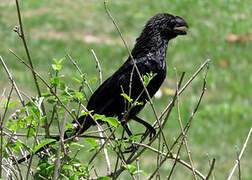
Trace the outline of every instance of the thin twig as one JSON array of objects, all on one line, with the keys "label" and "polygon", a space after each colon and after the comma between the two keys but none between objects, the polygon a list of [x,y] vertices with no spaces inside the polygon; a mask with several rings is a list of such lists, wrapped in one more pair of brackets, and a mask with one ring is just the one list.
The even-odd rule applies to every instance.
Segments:
[{"label": "thin twig", "polygon": [[[143,147],[156,153],[158,153],[162,155],[162,157],[171,159],[175,160],[175,158],[172,154],[168,153],[163,153],[152,147],[148,145],[142,143],[134,142],[133,143],[139,146]],[[191,170],[192,170],[192,167],[190,166],[191,165],[182,160],[178,158],[178,162],[186,167]],[[195,172],[197,175],[198,176],[202,179],[205,180],[205,177],[202,173],[195,169]]]},{"label": "thin twig", "polygon": [[[178,93],[177,94],[177,103],[178,119],[181,131],[183,135],[183,139],[182,141],[185,145],[187,154],[189,159],[190,164],[192,168],[192,172],[194,180],[198,179],[197,178],[194,170],[193,160],[192,162],[191,154],[188,143],[186,137],[186,133],[185,135],[184,129],[181,118],[180,107],[180,95],[179,97]],[[178,92],[178,87],[178,83],[177,81],[177,85],[176,87],[177,91],[176,92]],[[176,69],[175,68],[176,76],[178,78]]]},{"label": "thin twig", "polygon": [[210,168],[209,172],[206,178],[206,180],[208,180],[210,177],[214,169],[215,163],[215,158],[213,158]]},{"label": "thin twig", "polygon": [[[41,92],[36,74],[33,70],[34,70],[33,64],[29,50],[28,46],[27,45],[25,36],[22,21],[21,14],[19,6],[19,4],[18,0],[16,0],[16,6],[18,17],[19,24],[20,30],[18,33],[19,36],[22,40],[27,57],[29,64],[32,70],[32,73],[34,81],[36,86],[37,92],[39,97],[41,97]],[[49,136],[49,132],[47,119],[45,119],[44,122],[45,133]],[[43,103],[43,101],[41,105],[43,116],[47,115],[46,114],[45,107]]]},{"label": "thin twig", "polygon": [[[12,76],[12,75],[9,70],[5,63],[5,62],[1,56],[0,55],[0,60],[2,64],[2,65],[4,68],[7,74],[9,79],[13,85],[16,92],[20,100],[23,107],[25,107],[25,101],[24,101],[20,92]],[[28,111],[25,111],[26,116],[27,116],[29,115]]]},{"label": "thin twig", "polygon": [[2,165],[3,156],[2,158],[3,152],[3,135],[2,137],[3,131],[3,125],[4,121],[8,108],[10,100],[13,90],[13,86],[12,84],[11,89],[8,95],[7,100],[7,104],[6,102],[4,112],[2,118],[0,113],[0,130],[1,134],[0,139],[1,137],[0,145],[0,149],[1,147],[0,152],[0,179],[2,176],[2,169],[3,163]]},{"label": "thin twig", "polygon": [[101,86],[102,82],[102,72],[100,64],[98,59],[93,49],[91,49],[91,52],[95,60],[96,64],[96,68],[98,69],[99,75],[99,83]]},{"label": "thin twig", "polygon": [[243,147],[238,157],[238,159],[237,159],[235,164],[229,175],[227,180],[231,180],[232,177],[235,170],[238,165],[238,164],[241,159],[246,148],[252,132],[252,125],[245,141],[243,145]]},{"label": "thin twig", "polygon": [[[70,55],[71,54],[67,54],[67,56],[72,63],[76,68],[80,74],[80,75],[84,75],[83,74],[81,70],[77,64],[74,60]],[[93,91],[88,82],[86,78],[84,78],[84,82],[87,86],[88,88],[91,93],[92,95],[93,93]]]},{"label": "thin twig", "polygon": [[[55,165],[53,179],[57,180],[59,176],[60,167],[61,157],[61,153],[63,148],[64,150],[64,135],[65,129],[67,118],[67,111],[64,112],[64,117],[61,129],[60,130],[60,134],[59,145],[57,153],[57,159]],[[67,104],[67,108],[68,106],[69,108],[70,100],[68,100]]]},{"label": "thin twig", "polygon": [[[108,153],[108,150],[105,148],[103,149],[105,158],[107,165],[107,174],[110,174],[111,172],[111,165]],[[100,128],[98,127],[97,126],[98,130],[99,131],[101,131],[99,133],[100,137],[103,137],[103,135]],[[104,144],[105,143],[104,139],[101,139],[101,144]]]}]

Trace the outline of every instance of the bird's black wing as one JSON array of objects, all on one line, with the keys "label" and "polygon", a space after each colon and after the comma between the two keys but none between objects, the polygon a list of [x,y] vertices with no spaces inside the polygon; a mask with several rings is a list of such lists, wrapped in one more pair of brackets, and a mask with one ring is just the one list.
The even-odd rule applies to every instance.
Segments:
[{"label": "bird's black wing", "polygon": [[[120,116],[122,112],[126,111],[126,100],[121,95],[123,92],[129,94],[130,79],[132,79],[131,86],[131,97],[134,101],[143,90],[143,86],[140,80],[138,73],[134,69],[132,78],[132,72],[134,65],[132,60],[128,59],[120,68],[97,89],[91,97],[88,103],[87,108],[89,110],[94,110],[94,113],[103,114],[107,116]],[[140,72],[141,76],[145,75],[146,73],[150,73],[153,67],[149,63],[147,57],[136,59],[136,64]]]}]

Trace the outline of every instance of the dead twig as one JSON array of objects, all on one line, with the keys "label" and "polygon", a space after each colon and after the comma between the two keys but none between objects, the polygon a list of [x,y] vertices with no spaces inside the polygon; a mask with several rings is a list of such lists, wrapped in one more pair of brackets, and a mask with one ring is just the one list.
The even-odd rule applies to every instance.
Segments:
[{"label": "dead twig", "polygon": [[244,154],[246,148],[252,132],[252,125],[245,141],[243,145],[243,147],[239,155],[237,160],[236,161],[236,162],[229,175],[227,180],[231,180],[232,176],[233,176],[234,172],[238,165],[243,155],[243,152]]},{"label": "dead twig", "polygon": [[[22,40],[27,57],[29,64],[32,70],[32,73],[34,81],[36,86],[37,92],[39,97],[41,97],[41,92],[36,74],[34,70],[33,62],[32,61],[28,46],[27,45],[22,22],[21,13],[18,0],[16,0],[16,6],[18,18],[20,30],[20,32],[18,27],[16,30],[16,31],[19,36]],[[44,124],[45,132],[49,137],[49,131],[47,119],[45,119]],[[41,109],[42,107],[43,116],[46,115],[46,112],[44,104],[42,102]]]}]

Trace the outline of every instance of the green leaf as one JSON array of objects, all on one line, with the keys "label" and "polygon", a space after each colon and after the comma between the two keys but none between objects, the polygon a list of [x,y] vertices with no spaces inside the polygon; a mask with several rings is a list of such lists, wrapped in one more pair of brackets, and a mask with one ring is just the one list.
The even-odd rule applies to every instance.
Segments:
[{"label": "green leaf", "polygon": [[70,165],[63,165],[62,169],[65,170],[73,171],[74,170],[72,166]]},{"label": "green leaf", "polygon": [[84,116],[92,113],[93,111],[92,109],[91,111],[83,112],[81,112],[79,116]]},{"label": "green leaf", "polygon": [[97,120],[102,120],[102,121],[106,118],[105,115],[95,114],[94,115],[94,119]]},{"label": "green leaf", "polygon": [[120,95],[123,96],[127,101],[131,103],[132,101],[133,103],[133,99],[131,99],[127,94],[123,93]]},{"label": "green leaf", "polygon": [[96,179],[98,180],[111,180],[111,178],[106,176],[101,176]]},{"label": "green leaf", "polygon": [[45,140],[41,143],[38,145],[36,145],[33,151],[34,154],[40,149],[45,146],[49,144],[53,144],[52,143],[57,141],[54,139],[47,139]]},{"label": "green leaf", "polygon": [[85,73],[84,72],[81,76],[82,79],[84,80],[86,78],[87,74]]},{"label": "green leaf", "polygon": [[21,102],[18,100],[10,102],[9,102],[8,106],[9,108]]},{"label": "green leaf", "polygon": [[117,128],[119,124],[119,122],[117,118],[111,117],[107,117],[104,119],[101,120],[109,123],[109,124]]},{"label": "green leaf", "polygon": [[75,97],[79,98],[77,99],[82,99],[84,97],[82,93],[80,92],[75,92]]},{"label": "green leaf", "polygon": [[97,82],[97,78],[93,78],[89,80],[88,83],[89,84],[93,84],[91,83]]},{"label": "green leaf", "polygon": [[75,146],[83,148],[84,147],[86,146],[83,145],[75,142],[71,142],[71,146]]},{"label": "green leaf", "polygon": [[15,123],[10,126],[10,130],[16,132],[18,128],[18,127],[17,123]]},{"label": "green leaf", "polygon": [[90,138],[85,138],[85,142],[86,141],[92,145],[92,146],[97,147],[98,147],[98,144],[94,139]]},{"label": "green leaf", "polygon": [[83,82],[82,81],[75,77],[72,78],[72,79],[77,82],[79,83]]},{"label": "green leaf", "polygon": [[58,77],[55,77],[51,78],[51,83],[54,87],[55,86],[59,85],[60,81]]},{"label": "green leaf", "polygon": [[122,165],[132,173],[136,172],[137,170],[137,168],[133,165],[130,164],[126,165]]},{"label": "green leaf", "polygon": [[145,73],[147,74],[143,76],[143,80],[145,85],[147,86],[152,79],[158,74],[156,73],[153,74],[152,72],[149,73]]},{"label": "green leaf", "polygon": [[58,71],[60,71],[62,68],[62,66],[58,64],[52,64],[52,66],[53,70]]},{"label": "green leaf", "polygon": [[133,135],[129,137],[129,140],[133,141],[137,141],[138,140],[137,136],[133,136]]},{"label": "green leaf", "polygon": [[23,148],[28,151],[31,152],[31,150],[28,146],[23,143],[19,141],[17,141],[16,144],[17,146]]},{"label": "green leaf", "polygon": [[44,97],[48,97],[53,96],[49,93],[41,93],[41,96]]}]

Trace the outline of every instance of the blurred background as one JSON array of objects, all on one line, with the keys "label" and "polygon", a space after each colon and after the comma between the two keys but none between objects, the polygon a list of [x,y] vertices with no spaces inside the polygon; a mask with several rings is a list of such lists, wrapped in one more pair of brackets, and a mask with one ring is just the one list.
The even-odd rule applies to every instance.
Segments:
[{"label": "blurred background", "polygon": [[[186,71],[186,78],[190,77],[197,68],[207,59],[211,59],[210,69],[207,80],[207,90],[197,114],[193,120],[188,139],[195,167],[206,174],[209,168],[208,163],[209,159],[216,158],[216,163],[214,172],[216,179],[223,179],[227,177],[237,158],[237,148],[241,149],[252,123],[252,29],[252,0],[213,0],[209,1],[195,0],[154,0],[109,0],[109,7],[130,47],[132,48],[144,25],[148,19],[157,13],[165,12],[183,17],[188,23],[190,27],[187,36],[182,36],[172,40],[169,44],[167,56],[167,63],[168,67],[167,78],[161,89],[162,94],[161,98],[153,99],[159,113],[170,101],[176,87],[176,75],[174,68],[180,73]],[[118,34],[105,12],[102,0],[42,0],[38,1],[28,0],[20,2],[24,28],[35,69],[48,79],[53,57],[59,59],[65,57],[68,52],[87,75],[88,79],[98,78],[98,72],[90,50],[94,49],[101,64],[104,80],[108,77],[127,59],[128,55]],[[11,49],[24,59],[26,58],[22,43],[13,29],[18,23],[15,2],[14,0],[0,0],[0,55],[4,58],[20,89],[31,96],[35,95],[35,87],[31,73],[7,50]],[[203,74],[202,73],[181,97],[181,112],[183,122],[187,121],[196,104],[201,91]],[[252,179],[252,144],[251,139],[241,162],[242,175],[243,179]],[[62,73],[66,82],[72,87],[78,86],[72,77],[79,77],[78,73],[69,60],[65,58]],[[169,142],[173,141],[180,131],[177,119],[176,111],[174,111],[165,128],[165,132]],[[142,169],[147,172],[151,172],[152,167],[155,157],[144,155],[145,159],[140,160]],[[7,76],[0,66],[0,93],[6,88],[10,87]],[[181,170],[179,165],[174,174],[174,179],[191,178],[191,172],[187,170]],[[154,116],[148,105],[139,115],[150,122],[154,122]],[[161,168],[162,177],[166,177],[173,163],[167,161]],[[82,156],[78,157],[85,161],[89,156],[88,152],[83,152]],[[91,85],[94,90],[98,87],[98,80]],[[181,158],[187,160],[187,155],[183,151]],[[133,129],[135,133],[143,130],[140,125],[138,129]],[[120,177],[127,180],[126,173]]]}]

